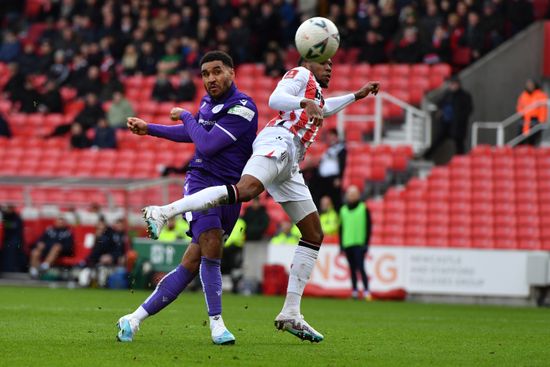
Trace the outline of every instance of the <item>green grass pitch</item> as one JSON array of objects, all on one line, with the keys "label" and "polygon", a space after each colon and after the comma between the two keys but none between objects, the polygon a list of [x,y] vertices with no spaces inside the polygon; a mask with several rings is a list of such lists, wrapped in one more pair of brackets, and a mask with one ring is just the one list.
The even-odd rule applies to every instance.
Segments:
[{"label": "green grass pitch", "polygon": [[0,366],[206,366],[507,366],[550,366],[550,309],[479,306],[442,305],[384,302],[363,302],[347,300],[304,298],[301,309],[311,324],[325,335],[325,341],[318,344],[302,342],[290,334],[276,331],[272,321],[284,303],[281,297],[242,296],[224,295],[224,320],[237,339],[234,346],[216,346],[211,343],[203,295],[199,293],[184,293],[164,311],[144,322],[133,343],[117,343],[115,323],[118,317],[131,311],[147,297],[148,291],[124,291],[1,287],[0,292]]}]

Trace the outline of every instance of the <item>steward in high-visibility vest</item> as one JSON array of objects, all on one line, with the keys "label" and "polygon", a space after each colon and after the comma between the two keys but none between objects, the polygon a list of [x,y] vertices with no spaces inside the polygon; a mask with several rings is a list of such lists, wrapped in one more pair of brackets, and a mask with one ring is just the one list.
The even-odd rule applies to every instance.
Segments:
[{"label": "steward in high-visibility vest", "polygon": [[322,196],[320,204],[320,219],[322,230],[325,235],[338,235],[339,231],[340,223],[340,219],[338,214],[335,210],[331,198],[328,196]]},{"label": "steward in high-visibility vest", "polygon": [[236,246],[242,248],[245,242],[246,238],[246,229],[247,225],[243,218],[238,218],[238,219],[230,235],[226,241],[224,247]]},{"label": "steward in high-visibility vest", "polygon": [[279,224],[281,228],[278,234],[271,238],[270,243],[276,245],[297,245],[301,237],[299,230],[296,225],[292,225],[289,221],[284,221]]},{"label": "steward in high-visibility vest", "polygon": [[[527,135],[532,127],[538,123],[547,123],[547,103],[548,97],[537,85],[533,80],[528,80],[524,91],[520,96],[517,103],[517,112],[523,115],[523,122],[521,128],[522,134]],[[541,106],[533,106],[535,102],[540,102]]]},{"label": "steward in high-visibility vest", "polygon": [[221,271],[223,275],[227,275],[231,278],[232,290],[233,293],[237,293],[240,280],[242,277],[243,249],[246,239],[246,228],[247,224],[243,218],[239,217],[233,228],[231,233],[225,242],[223,251],[223,255],[221,263]]},{"label": "steward in high-visibility vest", "polygon": [[371,226],[370,213],[367,206],[360,199],[360,192],[356,186],[350,186],[346,193],[346,203],[340,210],[340,218],[341,222],[340,233],[340,244],[341,248],[345,253],[351,270],[352,294],[354,298],[358,298],[357,279],[357,274],[359,271],[364,288],[363,296],[369,298],[368,285],[368,280],[365,269],[364,263],[366,254],[368,250],[368,245],[371,232]]},{"label": "steward in high-visibility vest", "polygon": [[180,216],[176,216],[176,217],[169,219],[166,226],[162,230],[159,236],[158,240],[162,242],[173,242],[179,240],[190,242],[191,238],[186,234],[189,229],[189,225],[185,219]]}]

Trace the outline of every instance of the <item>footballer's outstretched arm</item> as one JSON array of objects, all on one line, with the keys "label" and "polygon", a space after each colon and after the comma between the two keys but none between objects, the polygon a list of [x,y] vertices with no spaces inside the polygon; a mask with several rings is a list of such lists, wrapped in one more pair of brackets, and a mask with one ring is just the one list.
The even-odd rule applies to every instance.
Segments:
[{"label": "footballer's outstretched arm", "polygon": [[[230,108],[230,113],[225,116],[215,123],[213,127],[208,131],[203,128],[201,124],[197,122],[193,115],[187,111],[182,112],[180,115],[181,120],[184,121],[184,126],[195,145],[196,149],[202,154],[209,157],[213,156],[221,150],[237,141],[239,133],[231,132],[231,126],[249,123],[248,117],[253,118],[248,115],[244,118],[242,115],[232,114]],[[248,111],[253,111],[248,109]]]},{"label": "footballer's outstretched arm", "polygon": [[127,125],[130,131],[137,135],[149,135],[177,142],[193,142],[182,124],[171,126],[148,123],[141,119],[134,117],[127,118]]},{"label": "footballer's outstretched arm", "polygon": [[377,95],[380,83],[376,81],[368,82],[368,83],[354,93],[347,94],[342,96],[334,97],[329,98],[325,99],[325,105],[323,111],[324,117],[330,116],[340,111],[355,101],[364,98],[369,94]]}]

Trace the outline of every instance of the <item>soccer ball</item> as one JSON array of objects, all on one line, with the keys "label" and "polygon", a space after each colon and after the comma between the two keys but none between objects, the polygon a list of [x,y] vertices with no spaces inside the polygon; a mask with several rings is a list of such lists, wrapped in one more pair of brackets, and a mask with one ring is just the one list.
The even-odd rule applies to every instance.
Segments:
[{"label": "soccer ball", "polygon": [[339,46],[340,38],[338,30],[334,23],[328,19],[321,17],[313,17],[303,22],[299,27],[295,36],[295,43],[298,51],[304,59],[317,62],[323,62],[332,57],[337,51]]}]

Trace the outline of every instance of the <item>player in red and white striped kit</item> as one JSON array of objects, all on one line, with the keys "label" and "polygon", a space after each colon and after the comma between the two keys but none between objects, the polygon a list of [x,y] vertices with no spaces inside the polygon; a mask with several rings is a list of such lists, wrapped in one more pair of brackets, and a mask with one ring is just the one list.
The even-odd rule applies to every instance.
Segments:
[{"label": "player in red and white striped kit", "polygon": [[323,99],[322,88],[327,88],[331,77],[332,60],[321,63],[302,60],[301,65],[287,72],[277,86],[269,99],[269,107],[279,111],[278,116],[270,121],[258,135],[253,144],[253,152],[244,169],[240,181],[235,185],[214,186],[185,197],[168,205],[148,207],[144,209],[146,221],[153,222],[160,229],[168,218],[185,212],[203,210],[216,206],[248,201],[256,197],[266,190],[279,202],[292,220],[298,227],[302,236],[296,249],[290,272],[289,281],[285,303],[281,312],[275,319],[275,326],[281,330],[285,330],[302,339],[320,343],[324,337],[306,322],[300,312],[300,304],[303,291],[313,269],[323,237],[319,216],[309,190],[299,170],[299,163],[303,158],[307,149],[315,140],[324,118],[338,112],[353,102],[379,91],[379,82],[370,82],[356,92],[337,97]]}]

